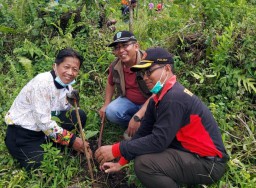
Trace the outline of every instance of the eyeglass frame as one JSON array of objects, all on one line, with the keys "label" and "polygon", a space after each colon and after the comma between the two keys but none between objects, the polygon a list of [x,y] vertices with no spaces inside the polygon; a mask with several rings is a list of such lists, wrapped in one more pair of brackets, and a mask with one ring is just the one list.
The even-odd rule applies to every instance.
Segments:
[{"label": "eyeglass frame", "polygon": [[134,42],[126,42],[122,43],[119,43],[123,45],[118,47],[117,48],[118,44],[114,46],[112,50],[114,51],[118,51],[122,48],[126,50],[127,50],[127,48],[131,45],[136,43]]},{"label": "eyeglass frame", "polygon": [[148,68],[150,69],[143,69],[139,72],[143,75],[142,76],[146,75],[148,77],[156,70],[162,68],[166,66],[167,65],[164,65],[157,67],[153,69]]}]

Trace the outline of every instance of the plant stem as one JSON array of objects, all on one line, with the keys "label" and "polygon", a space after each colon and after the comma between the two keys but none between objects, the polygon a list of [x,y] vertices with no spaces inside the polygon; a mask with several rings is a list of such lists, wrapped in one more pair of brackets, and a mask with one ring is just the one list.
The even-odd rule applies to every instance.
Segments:
[{"label": "plant stem", "polygon": [[92,182],[92,187],[93,185],[94,179],[92,167],[90,159],[90,154],[87,148],[86,147],[85,140],[85,136],[82,128],[80,116],[78,111],[77,102],[75,98],[74,101],[74,102],[76,114],[77,118],[80,131],[81,137],[83,142],[84,148],[84,152],[86,156],[87,161],[90,175]]},{"label": "plant stem", "polygon": [[105,113],[104,113],[102,118],[101,121],[101,126],[100,133],[98,141],[98,148],[101,146],[102,140],[103,131],[104,127],[105,117]]}]

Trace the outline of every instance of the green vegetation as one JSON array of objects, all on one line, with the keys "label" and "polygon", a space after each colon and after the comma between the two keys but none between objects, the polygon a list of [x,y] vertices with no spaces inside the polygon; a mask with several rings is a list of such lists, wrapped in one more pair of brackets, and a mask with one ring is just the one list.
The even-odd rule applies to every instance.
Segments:
[{"label": "green vegetation", "polygon": [[[227,174],[215,185],[203,187],[227,187],[252,188],[256,187],[256,138],[255,134],[256,106],[256,0],[163,0],[165,6],[161,12],[149,11],[148,6],[149,0],[139,0],[138,12],[135,10],[133,27],[142,49],[154,46],[161,46],[166,48],[174,55],[176,64],[175,68],[180,82],[201,98],[210,108],[219,124],[224,142],[231,159],[228,164]],[[75,88],[80,89],[81,103],[81,108],[85,109],[88,115],[86,130],[93,135],[100,127],[100,120],[97,112],[103,103],[103,96],[108,66],[114,58],[111,50],[105,46],[112,40],[113,32],[104,25],[101,29],[98,22],[100,17],[117,20],[115,27],[119,30],[129,30],[129,24],[121,21],[120,0],[85,0],[61,0],[59,4],[49,0],[1,0],[0,5],[0,88],[0,149],[0,187],[66,187],[71,186],[90,187],[91,183],[83,162],[77,155],[62,155],[58,149],[45,145],[45,160],[41,168],[30,173],[26,172],[18,167],[17,163],[9,154],[5,146],[4,141],[6,126],[4,122],[4,117],[21,88],[34,76],[39,73],[50,70],[56,53],[60,49],[67,46],[73,47],[83,54],[85,60]],[[107,123],[103,138],[103,143],[109,144],[119,140],[122,130],[113,125]],[[131,162],[126,173],[126,181],[139,187],[141,186],[134,174]],[[96,175],[99,170],[95,167]],[[66,149],[63,153],[69,153]],[[94,135],[91,139],[96,139]]]}]

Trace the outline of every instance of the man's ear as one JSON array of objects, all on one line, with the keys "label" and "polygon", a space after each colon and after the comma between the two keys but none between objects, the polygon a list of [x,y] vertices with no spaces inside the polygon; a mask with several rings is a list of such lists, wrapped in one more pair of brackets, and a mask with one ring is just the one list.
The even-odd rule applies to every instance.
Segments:
[{"label": "man's ear", "polygon": [[167,71],[172,72],[172,66],[169,64],[168,64],[164,67],[166,67]]},{"label": "man's ear", "polygon": [[140,51],[139,50],[140,47],[138,43],[137,42],[134,44],[136,51]]}]

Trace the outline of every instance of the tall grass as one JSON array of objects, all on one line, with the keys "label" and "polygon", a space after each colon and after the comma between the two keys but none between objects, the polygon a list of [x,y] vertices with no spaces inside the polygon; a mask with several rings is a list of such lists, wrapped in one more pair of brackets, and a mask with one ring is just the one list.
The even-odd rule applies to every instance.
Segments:
[{"label": "tall grass", "polygon": [[[180,82],[200,97],[210,108],[219,125],[224,142],[231,159],[228,163],[228,168],[224,177],[214,185],[205,187],[232,187],[251,188],[256,187],[256,143],[255,139],[256,95],[256,53],[255,49],[256,43],[256,1],[232,0],[221,1],[191,0],[164,1],[164,9],[160,12],[148,10],[149,0],[139,1],[138,12],[135,12],[134,31],[142,49],[154,46],[161,46],[166,48],[175,56],[175,70]],[[46,157],[45,164],[37,171],[28,173],[18,167],[17,162],[10,156],[4,143],[5,131],[4,117],[21,88],[37,73],[50,70],[56,53],[61,47],[70,46],[81,52],[85,58],[85,62],[80,73],[76,87],[80,90],[81,102],[81,108],[86,110],[88,117],[86,131],[99,131],[100,121],[97,111],[104,102],[104,90],[107,74],[108,65],[114,58],[111,50],[105,46],[112,40],[114,33],[106,28],[99,28],[98,22],[100,11],[94,1],[74,1],[68,0],[62,1],[58,4],[41,0],[19,0],[15,1],[3,0],[0,4],[0,48],[1,52],[0,61],[0,102],[0,162],[0,187],[66,187],[70,185],[76,185],[84,187],[90,183],[85,171],[80,165],[79,157],[63,154],[62,159],[52,158],[60,151],[46,147],[49,153]],[[116,25],[117,30],[128,30],[128,24],[122,21],[119,1],[96,1],[104,4],[107,17],[118,21]],[[103,136],[103,143],[110,144],[118,140],[122,130],[108,123]],[[127,181],[140,187],[141,185],[135,175],[131,163],[128,167],[127,176]],[[56,160],[55,166],[50,166],[50,160]]]}]

